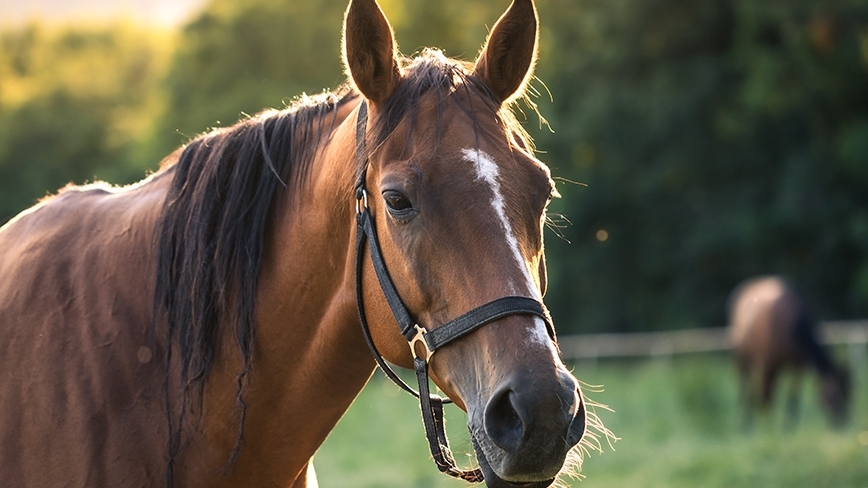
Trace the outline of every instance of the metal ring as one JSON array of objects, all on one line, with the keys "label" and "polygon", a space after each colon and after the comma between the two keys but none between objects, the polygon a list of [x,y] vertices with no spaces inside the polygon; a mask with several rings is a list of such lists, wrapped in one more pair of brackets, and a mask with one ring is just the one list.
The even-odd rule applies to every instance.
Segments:
[{"label": "metal ring", "polygon": [[[425,362],[429,362],[434,353],[430,348],[424,337],[427,331],[422,327],[417,324],[414,326],[416,333],[409,343],[413,357],[424,360]],[[425,358],[421,357],[417,354],[416,345],[417,343],[421,343],[425,350]]]},{"label": "metal ring", "polygon": [[368,208],[368,200],[367,193],[365,189],[361,189],[361,194],[357,198],[356,206],[357,214],[362,214],[363,210]]}]

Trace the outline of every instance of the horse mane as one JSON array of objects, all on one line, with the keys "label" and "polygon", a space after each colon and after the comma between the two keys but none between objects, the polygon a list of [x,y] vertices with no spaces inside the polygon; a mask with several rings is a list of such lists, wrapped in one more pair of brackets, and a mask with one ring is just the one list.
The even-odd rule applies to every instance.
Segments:
[{"label": "horse mane", "polygon": [[[201,402],[202,385],[214,361],[220,333],[232,333],[241,354],[242,367],[237,376],[237,398],[242,423],[245,410],[243,395],[247,382],[254,341],[255,296],[262,256],[264,238],[272,204],[281,187],[298,187],[304,179],[321,140],[330,136],[339,107],[357,97],[347,86],[334,92],[300,99],[287,109],[266,111],[224,129],[218,129],[198,137],[187,145],[176,162],[164,170],[174,173],[155,232],[157,254],[154,305],[154,325],[162,323],[166,326],[166,364],[170,368],[176,358],[180,366],[180,377],[166,379],[166,404],[169,427],[169,483],[174,459],[182,448],[181,434],[185,416],[194,398]],[[173,408],[168,389],[170,382],[178,381],[182,389],[180,408]],[[318,122],[332,114],[332,124]],[[220,324],[226,324],[227,330],[221,331]]]},{"label": "horse mane", "polygon": [[[348,83],[338,89],[315,97],[303,97],[286,109],[265,111],[229,127],[203,134],[188,144],[175,163],[163,171],[175,172],[154,233],[157,252],[154,306],[154,331],[160,323],[166,325],[166,366],[180,365],[180,377],[166,378],[166,407],[170,434],[167,482],[171,486],[175,458],[183,448],[182,433],[185,418],[194,401],[201,405],[204,381],[212,367],[221,334],[233,333],[243,364],[237,374],[236,398],[239,422],[238,439],[226,466],[235,460],[243,440],[244,400],[255,341],[255,301],[265,235],[273,204],[281,188],[291,191],[302,185],[321,142],[329,137],[336,125],[337,109],[360,96]],[[440,51],[428,49],[414,59],[404,59],[404,76],[370,128],[374,143],[367,151],[376,150],[404,119],[412,122],[426,96],[435,96],[438,109],[437,140],[442,127],[443,103],[451,92],[462,89],[475,93],[498,114],[498,119],[528,148],[532,143],[509,107],[501,107],[489,89],[469,73],[469,64],[445,57]],[[182,390],[180,405],[173,405],[168,386],[178,381]],[[461,105],[477,126],[474,107]]]}]

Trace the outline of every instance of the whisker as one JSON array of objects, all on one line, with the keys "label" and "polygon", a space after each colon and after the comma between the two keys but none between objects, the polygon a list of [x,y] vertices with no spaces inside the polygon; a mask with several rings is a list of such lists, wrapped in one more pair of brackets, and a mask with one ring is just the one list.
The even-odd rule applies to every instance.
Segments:
[{"label": "whisker", "polygon": [[[581,441],[567,453],[564,465],[559,473],[555,482],[552,486],[556,488],[569,488],[565,478],[580,480],[586,477],[580,471],[585,458],[590,457],[593,450],[601,454],[604,452],[603,438],[611,450],[615,450],[613,444],[620,439],[609,429],[603,423],[595,409],[600,408],[608,411],[614,412],[609,406],[589,399],[585,395],[583,399],[585,405],[586,417],[586,429]],[[587,390],[596,393],[603,392],[602,385],[590,385],[580,381],[583,391]]]},{"label": "whisker", "polygon": [[562,177],[556,176],[551,177],[554,181],[567,183],[586,187],[589,185],[587,183],[579,182]]},{"label": "whisker", "polygon": [[569,243],[572,243],[566,237],[562,230],[573,224],[564,215],[555,213],[547,213],[545,219],[545,226],[549,229],[559,238]]}]

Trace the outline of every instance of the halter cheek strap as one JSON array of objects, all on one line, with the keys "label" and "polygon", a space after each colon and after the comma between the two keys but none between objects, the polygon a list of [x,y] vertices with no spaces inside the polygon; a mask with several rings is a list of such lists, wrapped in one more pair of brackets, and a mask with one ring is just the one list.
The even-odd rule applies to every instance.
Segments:
[{"label": "halter cheek strap", "polygon": [[[487,324],[510,315],[533,315],[542,318],[553,341],[555,336],[550,316],[544,306],[535,299],[518,296],[505,296],[489,302],[429,331],[416,323],[401,299],[388,272],[379,244],[373,218],[369,210],[365,180],[368,161],[365,145],[367,118],[367,104],[362,100],[357,120],[356,141],[357,162],[360,170],[356,188],[356,215],[358,227],[356,249],[356,284],[357,304],[364,337],[377,363],[388,377],[401,388],[419,398],[422,416],[430,451],[440,471],[469,482],[483,482],[483,475],[481,469],[465,470],[458,468],[448,444],[444,426],[443,405],[451,400],[429,392],[428,364],[432,355],[440,348],[466,335]],[[362,275],[365,242],[369,247],[371,260],[382,291],[405,339],[411,349],[418,386],[418,392],[406,384],[385,361],[374,344],[366,318],[363,300]]]}]

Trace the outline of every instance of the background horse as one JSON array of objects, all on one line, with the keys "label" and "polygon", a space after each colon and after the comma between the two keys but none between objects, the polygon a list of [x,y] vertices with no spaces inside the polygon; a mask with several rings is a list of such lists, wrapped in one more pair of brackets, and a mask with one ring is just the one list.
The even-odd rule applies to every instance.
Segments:
[{"label": "background horse", "polygon": [[820,376],[820,391],[822,403],[835,423],[840,423],[845,420],[849,395],[849,376],[844,369],[835,364],[816,336],[816,324],[803,299],[787,281],[775,275],[750,279],[737,286],[731,295],[729,309],[729,335],[737,363],[746,405],[746,419],[750,418],[751,410],[757,408],[768,409],[771,403],[774,389],[781,372],[788,369],[796,372],[788,403],[788,410],[791,422],[795,422],[801,385],[802,369],[807,366]]},{"label": "background horse", "polygon": [[[389,23],[373,0],[353,0],[345,13],[343,53],[349,84],[333,92],[300,100],[286,110],[266,112],[199,137],[167,158],[158,173],[131,187],[69,187],[14,218],[0,229],[0,472],[19,486],[313,486],[312,456],[369,379],[375,365],[363,338],[354,290],[358,278],[374,344],[388,361],[407,368],[414,360],[398,329],[368,256],[355,272],[356,213],[369,210],[392,281],[418,326],[428,332],[476,307],[509,295],[541,302],[546,282],[542,234],[547,203],[556,193],[548,168],[534,157],[531,142],[511,114],[509,103],[522,95],[537,55],[537,15],[532,0],[516,0],[496,24],[474,65],[450,59],[431,49],[411,61],[399,56]],[[468,415],[468,428],[488,486],[549,486],[585,430],[585,410],[577,380],[566,370],[544,319],[530,314],[510,314],[449,344],[429,359],[431,377]],[[357,200],[354,189],[360,185],[368,191]]]}]

